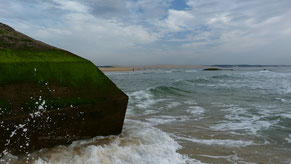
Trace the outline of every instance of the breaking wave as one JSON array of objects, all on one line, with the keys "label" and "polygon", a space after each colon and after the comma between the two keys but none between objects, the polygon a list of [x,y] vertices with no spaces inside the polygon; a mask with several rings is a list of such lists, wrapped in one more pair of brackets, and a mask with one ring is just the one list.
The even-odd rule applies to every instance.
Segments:
[{"label": "breaking wave", "polygon": [[199,72],[196,70],[185,70],[185,72],[190,73]]},{"label": "breaking wave", "polygon": [[186,90],[184,90],[180,88],[169,86],[159,86],[155,88],[151,88],[150,91],[154,94],[165,95],[169,95],[182,96],[188,93],[192,93]]},{"label": "breaking wave", "polygon": [[182,147],[166,133],[145,123],[139,121],[127,120],[123,132],[120,136],[98,137],[89,140],[81,141],[77,141],[68,146],[60,146],[50,149],[45,149],[35,152],[28,157],[20,157],[9,155],[3,158],[2,162],[15,163],[47,164],[62,164],[66,163],[75,164],[137,164],[135,163],[144,164],[179,164],[192,162],[187,156],[182,155],[176,152]]}]

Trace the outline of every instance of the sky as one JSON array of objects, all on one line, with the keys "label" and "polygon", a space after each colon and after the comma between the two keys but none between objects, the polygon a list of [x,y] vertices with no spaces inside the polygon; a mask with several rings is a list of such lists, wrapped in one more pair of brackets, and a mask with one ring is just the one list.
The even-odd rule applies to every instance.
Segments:
[{"label": "sky", "polygon": [[90,60],[98,65],[144,65],[167,64],[187,65],[236,64],[291,64],[291,0],[0,0],[0,21],[27,35],[57,47],[68,50]]}]

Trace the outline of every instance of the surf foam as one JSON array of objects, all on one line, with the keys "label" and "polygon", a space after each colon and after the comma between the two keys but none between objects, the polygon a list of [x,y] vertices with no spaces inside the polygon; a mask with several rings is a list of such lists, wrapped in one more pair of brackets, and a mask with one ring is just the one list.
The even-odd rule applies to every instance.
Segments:
[{"label": "surf foam", "polygon": [[216,146],[233,147],[245,147],[251,145],[253,145],[253,142],[251,141],[236,140],[226,139],[198,139],[193,137],[189,138],[185,137],[180,137],[176,136],[176,138],[180,140],[189,141],[195,143],[211,146]]},{"label": "surf foam", "polygon": [[93,139],[84,141],[77,141],[68,146],[60,146],[50,149],[43,149],[30,155],[29,159],[26,157],[12,157],[10,163],[25,162],[27,161],[34,164],[62,164],[66,163],[75,164],[137,164],[135,163],[144,164],[176,164],[189,163],[186,161],[191,161],[187,157],[176,152],[182,147],[166,133],[145,123],[131,120],[126,120],[125,127],[123,133],[119,136],[101,137],[97,137]]}]

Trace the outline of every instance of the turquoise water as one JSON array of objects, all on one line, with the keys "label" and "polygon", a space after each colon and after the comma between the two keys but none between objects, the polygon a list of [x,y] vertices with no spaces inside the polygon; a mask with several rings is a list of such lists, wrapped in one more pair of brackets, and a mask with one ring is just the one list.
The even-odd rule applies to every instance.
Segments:
[{"label": "turquoise water", "polygon": [[29,154],[29,157],[15,156],[8,154],[0,162],[16,163],[53,164],[71,163],[76,164],[144,164],[223,163],[291,163],[291,67],[270,67],[265,70],[261,68],[236,68],[232,71],[218,71],[208,72],[197,69],[166,69],[129,72],[109,72],[105,74],[130,96],[123,133],[119,136],[99,137],[88,140],[75,142],[67,146],[60,146],[50,149],[45,149]]}]

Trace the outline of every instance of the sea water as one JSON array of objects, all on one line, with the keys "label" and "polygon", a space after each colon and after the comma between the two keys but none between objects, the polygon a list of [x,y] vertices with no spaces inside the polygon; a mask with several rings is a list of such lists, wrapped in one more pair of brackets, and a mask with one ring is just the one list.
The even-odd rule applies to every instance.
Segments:
[{"label": "sea water", "polygon": [[98,137],[89,140],[77,141],[70,145],[41,150],[32,153],[27,156],[15,156],[8,154],[0,161],[4,163],[65,164],[63,163],[84,164],[151,164],[218,163],[291,163],[291,67],[268,67],[267,71],[260,68],[236,68],[232,71],[203,71],[199,69],[162,69],[128,72],[110,72],[105,74],[111,79],[130,97],[124,126],[122,134],[118,136]]}]

